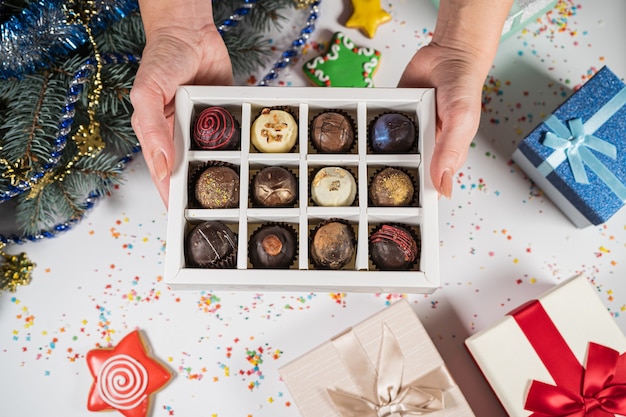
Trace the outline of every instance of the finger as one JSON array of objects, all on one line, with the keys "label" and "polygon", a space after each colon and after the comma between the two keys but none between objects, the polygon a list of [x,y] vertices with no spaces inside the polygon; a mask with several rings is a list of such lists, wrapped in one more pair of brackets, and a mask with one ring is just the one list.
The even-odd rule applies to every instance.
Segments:
[{"label": "finger", "polygon": [[174,157],[173,131],[167,121],[164,112],[163,96],[159,93],[157,89],[145,88],[140,79],[135,83],[131,92],[131,101],[135,110],[131,119],[131,123],[142,147],[142,152],[152,178],[166,207],[168,206],[169,183]]},{"label": "finger", "polygon": [[453,176],[461,167],[467,158],[469,146],[475,135],[477,130],[480,117],[480,113],[475,111],[470,108],[458,109],[446,115],[441,122],[441,129],[436,141],[431,161],[430,172],[432,182],[439,193],[447,198],[451,198],[453,183]]}]

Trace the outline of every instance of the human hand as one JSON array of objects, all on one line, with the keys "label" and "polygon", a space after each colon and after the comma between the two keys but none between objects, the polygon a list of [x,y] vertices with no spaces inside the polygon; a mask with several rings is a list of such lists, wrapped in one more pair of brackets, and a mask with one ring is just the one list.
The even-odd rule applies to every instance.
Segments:
[{"label": "human hand", "polygon": [[477,131],[480,122],[482,89],[498,47],[503,25],[511,8],[513,0],[441,0],[436,25],[431,42],[417,51],[408,64],[399,82],[399,87],[436,87],[437,122],[435,144],[430,170],[431,179],[439,194],[450,199],[452,191],[453,176],[463,164],[467,157],[469,146]]},{"label": "human hand", "polygon": [[[131,121],[134,130],[142,147],[142,152],[154,182],[166,207],[168,206],[170,176],[175,158],[175,151],[173,139],[174,103],[176,87],[185,84],[220,85],[233,85],[233,80],[231,64],[227,49],[213,22],[210,6],[207,14],[202,11],[193,9],[188,1],[186,8],[165,11],[142,8],[142,16],[146,33],[146,43],[130,96],[134,111]],[[203,4],[212,4],[204,0]],[[173,1],[164,3],[173,5]]]},{"label": "human hand", "polygon": [[485,78],[481,66],[476,63],[476,57],[466,51],[455,50],[433,43],[419,49],[407,66],[399,82],[398,87],[436,87],[436,106],[437,110],[436,127],[436,140],[430,168],[431,179],[439,194],[450,199],[452,193],[453,175],[461,168],[467,157],[469,146],[477,131],[480,122],[482,90]]}]

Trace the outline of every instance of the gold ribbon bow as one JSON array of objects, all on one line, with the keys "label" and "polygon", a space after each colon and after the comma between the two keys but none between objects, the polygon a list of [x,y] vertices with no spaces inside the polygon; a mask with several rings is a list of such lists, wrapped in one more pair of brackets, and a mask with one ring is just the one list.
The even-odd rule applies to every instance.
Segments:
[{"label": "gold ribbon bow", "polygon": [[397,340],[387,325],[383,323],[381,347],[377,368],[372,364],[363,347],[352,330],[339,336],[332,341],[359,392],[355,394],[337,389],[327,389],[328,393],[335,407],[342,417],[403,417],[424,415],[444,408],[444,391],[454,385],[454,380],[443,365],[419,377],[412,382],[403,386],[404,357]]}]

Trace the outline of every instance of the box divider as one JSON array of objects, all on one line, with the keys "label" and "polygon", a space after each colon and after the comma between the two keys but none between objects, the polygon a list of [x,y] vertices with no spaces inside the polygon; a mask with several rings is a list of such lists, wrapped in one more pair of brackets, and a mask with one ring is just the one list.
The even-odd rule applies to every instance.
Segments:
[{"label": "box divider", "polygon": [[250,143],[251,107],[250,103],[243,102],[241,110],[242,111],[241,130],[241,148],[240,171],[240,200],[238,250],[237,269],[247,269],[248,247],[248,215],[247,211],[248,207],[249,183],[249,159]]},{"label": "box divider", "polygon": [[357,242],[357,248],[355,264],[355,269],[360,270],[368,270],[368,220],[367,216],[368,202],[368,183],[367,160],[367,104],[360,101],[357,105],[358,143],[359,153],[358,174],[359,180],[358,184],[359,202],[359,218]]},{"label": "box divider", "polygon": [[300,151],[299,170],[299,206],[300,210],[299,227],[299,248],[298,252],[299,256],[299,269],[304,270],[308,269],[309,262],[308,257],[308,219],[307,215],[308,201],[308,168],[307,163],[308,141],[308,127],[309,107],[307,103],[301,103],[299,109],[299,147]]}]

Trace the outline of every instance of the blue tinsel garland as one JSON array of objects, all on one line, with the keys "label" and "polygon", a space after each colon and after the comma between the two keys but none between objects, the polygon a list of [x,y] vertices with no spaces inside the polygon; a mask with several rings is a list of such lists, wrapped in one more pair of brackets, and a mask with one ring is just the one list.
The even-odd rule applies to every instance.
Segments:
[{"label": "blue tinsel garland", "polygon": [[[18,14],[11,17],[6,21],[0,24],[0,79],[17,78],[33,73],[50,65],[56,58],[67,55],[88,41],[88,37],[85,28],[79,23],[70,23],[66,14],[63,9],[63,0],[36,0]],[[89,24],[94,32],[101,31],[113,22],[120,20],[138,8],[137,0],[95,0],[96,14]]]}]

